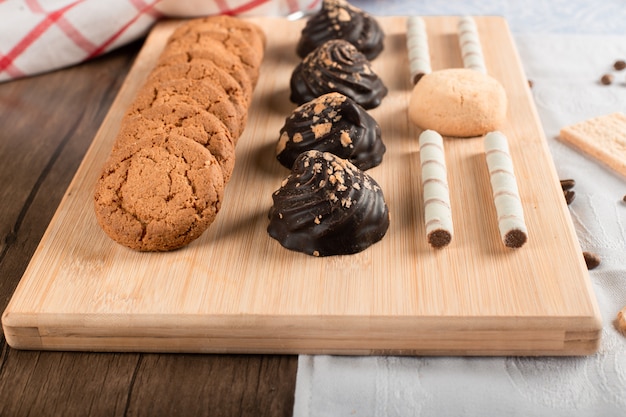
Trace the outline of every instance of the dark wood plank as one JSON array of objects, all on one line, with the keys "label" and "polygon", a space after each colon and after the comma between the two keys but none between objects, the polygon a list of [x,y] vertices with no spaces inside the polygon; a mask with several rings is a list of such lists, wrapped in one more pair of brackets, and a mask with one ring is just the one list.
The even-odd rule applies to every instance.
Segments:
[{"label": "dark wood plank", "polygon": [[248,416],[252,417],[275,416],[290,416],[293,408],[293,395],[297,366],[296,356],[232,355],[144,355],[141,361],[135,385],[129,401],[128,416],[183,415],[215,417],[224,416]]},{"label": "dark wood plank", "polygon": [[[0,332],[0,416],[125,416],[162,415],[215,416],[291,416],[297,366],[297,356],[126,354],[16,351],[7,346],[4,335]],[[0,85],[0,312],[4,310],[82,159],[121,85],[141,45],[136,43],[103,57],[69,69]]]},{"label": "dark wood plank", "polygon": [[0,377],[0,416],[19,416],[23,415],[42,416],[124,416],[129,396],[128,389],[134,376],[140,355],[118,354],[102,354],[51,352],[40,352],[18,351],[10,349],[3,365]]}]

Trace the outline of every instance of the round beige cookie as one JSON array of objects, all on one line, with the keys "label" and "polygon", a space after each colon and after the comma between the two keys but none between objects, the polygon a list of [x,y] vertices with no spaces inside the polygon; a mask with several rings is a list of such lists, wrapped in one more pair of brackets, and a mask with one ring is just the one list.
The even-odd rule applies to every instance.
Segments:
[{"label": "round beige cookie", "polygon": [[266,43],[266,36],[264,31],[257,25],[248,21],[236,17],[225,15],[215,15],[194,19],[187,22],[176,29],[170,37],[170,39],[174,39],[192,34],[199,34],[208,31],[221,30],[241,34],[249,44],[257,49],[264,50]]},{"label": "round beige cookie", "polygon": [[172,97],[171,101],[162,105],[153,107],[145,112],[126,115],[123,119],[113,148],[113,152],[131,143],[140,141],[154,136],[165,135],[174,135],[183,136],[201,144],[213,154],[222,169],[225,183],[229,181],[235,164],[235,144],[231,135],[223,123],[214,115],[200,109],[196,106],[191,106]]},{"label": "round beige cookie", "polygon": [[506,120],[507,106],[507,98],[505,90],[497,80],[490,76],[477,71],[463,68],[454,68],[435,71],[422,77],[415,86],[411,95],[408,109],[410,120],[420,128],[433,130],[445,136],[460,137],[468,137],[481,136],[491,131],[501,129]]},{"label": "round beige cookie", "polygon": [[178,79],[198,80],[220,86],[226,93],[229,99],[237,109],[240,114],[246,114],[251,101],[249,94],[237,80],[225,70],[210,60],[198,60],[189,62],[157,67],[151,71],[146,84],[165,82]]},{"label": "round beige cookie", "polygon": [[[258,50],[254,48],[238,35],[228,36],[218,32],[216,33],[205,33],[195,36],[187,36],[169,40],[164,50],[159,59],[159,63],[178,53],[183,52],[193,59],[202,57],[208,60],[210,55],[217,55],[218,60],[230,60],[235,59],[244,69],[247,73],[253,85],[256,85],[259,75],[260,66],[264,55],[262,50]],[[205,51],[213,51],[208,53]]]},{"label": "round beige cookie", "polygon": [[190,139],[169,134],[134,143],[111,154],[96,185],[94,200],[96,217],[103,230],[115,241],[130,248],[141,251],[167,251],[182,247],[200,236],[214,220],[221,205],[224,188],[222,172],[216,160],[206,148]]},{"label": "round beige cookie", "polygon": [[210,47],[215,45],[214,41],[218,42],[226,48],[229,52],[233,53],[241,59],[244,64],[258,68],[262,61],[264,53],[264,48],[250,43],[250,40],[240,33],[230,31],[226,28],[216,27],[212,29],[208,29],[195,33],[190,33],[184,36],[170,37],[167,42],[166,48],[175,47],[181,47],[187,49],[198,46],[203,47]]},{"label": "round beige cookie", "polygon": [[245,128],[247,112],[242,115],[229,99],[227,94],[222,87],[198,80],[176,79],[157,83],[146,83],[137,94],[127,113],[143,113],[156,106],[171,101],[172,97],[176,97],[188,103],[194,102],[202,109],[213,114],[224,123],[233,137],[239,137]]},{"label": "round beige cookie", "polygon": [[249,73],[244,67],[239,58],[233,54],[223,53],[219,50],[198,48],[187,51],[182,51],[181,48],[171,48],[171,50],[165,50],[160,57],[156,65],[155,70],[163,67],[174,66],[190,63],[209,61],[223,70],[228,74],[233,77],[242,88],[245,94],[251,99],[255,86]]}]

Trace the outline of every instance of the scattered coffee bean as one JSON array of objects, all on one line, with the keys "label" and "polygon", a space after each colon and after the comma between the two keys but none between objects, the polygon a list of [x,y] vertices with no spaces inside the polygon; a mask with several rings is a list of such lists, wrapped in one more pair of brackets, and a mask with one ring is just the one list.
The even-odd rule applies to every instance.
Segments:
[{"label": "scattered coffee bean", "polygon": [[584,259],[588,270],[592,270],[600,265],[600,260],[599,256],[593,253],[584,250],[583,255]]},{"label": "scattered coffee bean", "polygon": [[626,68],[626,61],[622,60],[617,60],[616,62],[615,60],[614,66],[613,64],[614,69],[620,71]]},{"label": "scattered coffee bean", "polygon": [[623,307],[617,314],[616,320],[614,322],[617,329],[622,335],[626,336],[626,307]]},{"label": "scattered coffee bean", "polygon": [[574,201],[575,197],[575,192],[571,190],[565,190],[563,191],[565,199],[567,205],[569,205]]},{"label": "scattered coffee bean", "polygon": [[612,84],[614,76],[610,74],[605,74],[601,77],[600,82],[604,85],[608,85]]},{"label": "scattered coffee bean", "polygon": [[560,182],[561,186],[564,191],[572,189],[575,185],[575,180],[573,179],[563,179],[565,180],[560,180]]},{"label": "scattered coffee bean", "polygon": [[534,84],[532,80],[528,80],[528,85],[531,89],[534,85]]},{"label": "scattered coffee bean", "polygon": [[626,203],[626,195],[624,195],[622,201]]}]

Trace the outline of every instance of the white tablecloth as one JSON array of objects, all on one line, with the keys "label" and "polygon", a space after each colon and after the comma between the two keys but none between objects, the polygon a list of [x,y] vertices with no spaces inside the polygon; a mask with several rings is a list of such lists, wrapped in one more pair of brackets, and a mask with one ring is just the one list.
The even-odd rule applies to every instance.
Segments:
[{"label": "white tablecloth", "polygon": [[538,0],[521,1],[517,0],[348,0],[353,4],[375,15],[401,16],[406,15],[497,15],[507,17],[513,33],[553,33],[616,34],[626,35],[626,0],[552,0],[548,1]]},{"label": "white tablecloth", "polygon": [[576,197],[570,209],[582,248],[600,255],[601,265],[590,274],[603,318],[602,342],[598,354],[586,357],[545,358],[381,357],[300,356],[294,410],[295,417],[332,416],[590,416],[626,416],[626,338],[616,331],[613,324],[616,314],[626,303],[626,204],[621,199],[626,193],[626,180],[556,139],[561,127],[596,116],[618,111],[626,112],[626,71],[615,72],[616,82],[608,87],[597,82],[602,74],[610,72],[614,60],[626,58],[626,2],[613,0],[600,2],[580,1],[521,2],[480,0],[415,2],[390,0],[386,1],[355,1],[360,7],[379,15],[436,14],[504,15],[509,20],[528,78],[535,82],[532,91],[560,179],[575,178]]}]

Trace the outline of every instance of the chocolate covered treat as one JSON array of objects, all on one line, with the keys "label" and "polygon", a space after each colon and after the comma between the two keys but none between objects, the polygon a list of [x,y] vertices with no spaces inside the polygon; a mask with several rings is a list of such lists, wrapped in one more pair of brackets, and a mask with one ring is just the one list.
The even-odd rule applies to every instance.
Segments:
[{"label": "chocolate covered treat", "polygon": [[388,91],[382,81],[372,69],[370,61],[350,43],[344,40],[330,40],[308,54],[294,70],[290,81],[291,93],[290,100],[300,105],[324,94],[331,92],[339,92],[351,98],[365,109],[377,108]]},{"label": "chocolate covered treat", "polygon": [[284,180],[282,186],[273,195],[273,205],[269,213],[270,222],[267,230],[270,235],[286,248],[315,256],[325,256],[358,253],[382,239],[389,227],[389,215],[382,191],[376,181],[349,162],[330,153],[311,150],[300,155],[294,163],[291,174]]},{"label": "chocolate covered treat", "polygon": [[351,5],[346,0],[324,0],[321,9],[309,19],[301,34],[301,37],[297,46],[297,54],[302,58],[319,46],[331,39],[343,39],[351,43],[369,59],[371,60],[377,57],[383,49],[384,32],[374,18],[363,11]]},{"label": "chocolate covered treat", "polygon": [[287,168],[291,168],[296,158],[303,152],[314,149],[320,151],[333,153],[343,159],[347,159],[361,170],[366,170],[380,164],[386,149],[381,139],[381,132],[378,123],[359,105],[341,93],[334,92],[323,95],[296,108],[286,120],[280,131],[280,136],[276,150],[278,161]]}]

